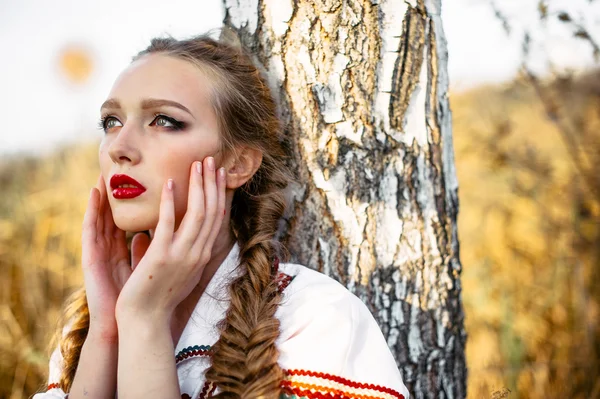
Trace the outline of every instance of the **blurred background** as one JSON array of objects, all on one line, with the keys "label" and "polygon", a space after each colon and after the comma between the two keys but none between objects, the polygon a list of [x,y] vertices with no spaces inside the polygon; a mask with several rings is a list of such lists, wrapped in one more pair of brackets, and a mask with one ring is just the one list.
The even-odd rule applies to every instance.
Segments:
[{"label": "blurred background", "polygon": [[[459,236],[463,266],[463,295],[468,336],[469,398],[600,398],[600,168],[600,2],[592,0],[443,0],[443,21],[448,41],[456,164],[460,186]],[[0,347],[0,398],[25,398],[44,386],[50,339],[57,326],[61,302],[82,281],[79,267],[81,222],[89,191],[98,176],[97,145],[103,133],[96,128],[99,108],[117,75],[153,36],[168,34],[180,38],[220,27],[223,14],[220,0],[90,0],[86,1],[0,0],[0,46],[3,56],[0,65]]]}]

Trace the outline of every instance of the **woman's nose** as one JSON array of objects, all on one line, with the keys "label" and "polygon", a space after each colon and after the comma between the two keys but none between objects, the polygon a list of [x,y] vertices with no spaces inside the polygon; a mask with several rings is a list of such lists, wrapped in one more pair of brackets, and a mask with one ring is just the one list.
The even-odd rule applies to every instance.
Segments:
[{"label": "woman's nose", "polygon": [[121,128],[116,137],[111,143],[108,149],[108,153],[113,162],[120,164],[127,163],[137,164],[141,160],[141,155],[138,144],[139,137],[139,132],[134,128],[132,124],[128,125],[127,124]]}]

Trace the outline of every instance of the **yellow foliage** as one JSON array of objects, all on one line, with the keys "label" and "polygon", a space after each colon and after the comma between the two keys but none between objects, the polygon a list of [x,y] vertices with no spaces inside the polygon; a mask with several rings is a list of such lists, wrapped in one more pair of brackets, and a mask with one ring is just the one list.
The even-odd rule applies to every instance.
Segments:
[{"label": "yellow foliage", "polygon": [[[457,170],[460,186],[459,236],[464,270],[462,277],[468,339],[469,398],[486,398],[500,395],[503,389],[510,391],[507,397],[540,398],[589,397],[600,395],[598,306],[600,299],[600,282],[597,277],[600,264],[600,234],[599,195],[600,183],[592,168],[578,168],[576,162],[587,161],[580,155],[584,152],[600,161],[600,116],[598,108],[600,93],[590,89],[589,81],[599,81],[599,74],[592,73],[567,86],[547,82],[543,88],[548,98],[541,98],[526,81],[520,80],[501,86],[489,86],[453,96],[452,103]],[[551,121],[545,107],[552,100],[558,110],[556,119]],[[579,144],[579,150],[570,152],[567,144],[570,140]]]},{"label": "yellow foliage", "polygon": [[0,396],[13,399],[28,397],[45,383],[50,339],[56,328],[63,300],[73,289],[81,284],[81,274],[79,265],[81,226],[89,191],[95,184],[99,171],[97,163],[97,144],[86,146],[67,148],[46,159],[32,159],[16,156],[3,160],[0,170],[3,194],[0,198],[0,310],[2,323],[0,327]]}]

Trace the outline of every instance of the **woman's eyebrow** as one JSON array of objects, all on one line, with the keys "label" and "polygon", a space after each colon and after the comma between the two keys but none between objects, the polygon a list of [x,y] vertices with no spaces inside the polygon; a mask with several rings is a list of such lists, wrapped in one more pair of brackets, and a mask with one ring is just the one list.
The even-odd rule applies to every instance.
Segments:
[{"label": "woman's eyebrow", "polygon": [[101,111],[106,108],[113,109],[120,109],[121,107],[119,102],[115,99],[108,99],[101,105],[100,110]]},{"label": "woman's eyebrow", "polygon": [[[181,104],[177,102],[171,100],[161,99],[146,99],[141,102],[141,109],[148,109],[157,108],[163,106],[169,106],[177,108],[187,112],[190,116],[194,117],[188,108]],[[101,105],[101,110],[106,108],[115,109],[121,109],[121,106],[118,100],[114,99],[108,99]]]},{"label": "woman's eyebrow", "polygon": [[146,99],[142,101],[141,106],[142,109],[146,109],[157,108],[161,106],[169,106],[181,109],[189,114],[193,117],[193,115],[189,109],[183,105],[177,102],[169,100],[163,99]]}]

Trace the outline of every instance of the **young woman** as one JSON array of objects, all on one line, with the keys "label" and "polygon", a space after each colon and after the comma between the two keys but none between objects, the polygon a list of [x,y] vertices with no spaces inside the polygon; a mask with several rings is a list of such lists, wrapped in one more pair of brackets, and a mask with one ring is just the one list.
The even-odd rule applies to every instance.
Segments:
[{"label": "young woman", "polygon": [[[383,335],[365,305],[337,282],[304,266],[279,262],[275,233],[285,205],[282,191],[290,180],[281,145],[281,129],[274,102],[264,79],[248,57],[235,48],[204,36],[188,40],[155,39],[118,78],[101,109],[101,126],[105,133],[99,151],[101,174],[96,187],[92,189],[83,225],[82,260],[85,287],[68,307],[62,337],[51,358],[48,391],[34,395],[35,399],[66,398],[210,398],[408,398],[408,394]],[[128,250],[125,232],[144,232],[135,234]]]}]

